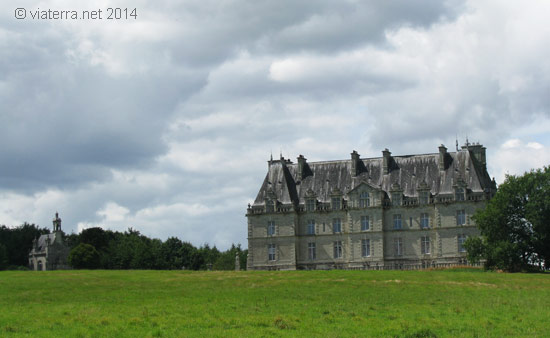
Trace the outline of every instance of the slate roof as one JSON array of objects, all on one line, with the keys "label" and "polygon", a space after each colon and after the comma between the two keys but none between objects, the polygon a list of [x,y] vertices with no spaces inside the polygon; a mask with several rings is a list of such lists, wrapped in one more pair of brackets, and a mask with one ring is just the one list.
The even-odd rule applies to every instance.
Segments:
[{"label": "slate roof", "polygon": [[38,240],[37,245],[38,247],[36,251],[39,252],[44,251],[46,247],[46,242],[49,237],[50,243],[51,244],[53,244],[55,240],[56,236],[56,233],[52,233],[50,234],[45,234],[40,236]]},{"label": "slate roof", "polygon": [[351,172],[352,166],[352,160],[327,161],[307,163],[303,171],[303,179],[298,181],[298,164],[285,159],[270,161],[269,170],[253,205],[263,204],[268,194],[274,194],[278,201],[285,204],[292,203],[296,204],[305,202],[305,196],[308,191],[313,191],[320,202],[329,202],[333,192],[337,189],[344,195],[359,185],[364,182],[385,192],[390,196],[393,185],[397,183],[405,196],[410,197],[418,197],[418,188],[421,183],[425,182],[432,195],[454,194],[454,185],[462,179],[469,192],[482,193],[494,188],[494,184],[491,180],[485,166],[476,159],[470,150],[461,150],[456,152],[446,152],[445,170],[440,171],[438,166],[439,158],[439,153],[417,155],[391,156],[389,174],[382,175],[383,157],[360,159],[359,164],[359,174],[354,177]]}]

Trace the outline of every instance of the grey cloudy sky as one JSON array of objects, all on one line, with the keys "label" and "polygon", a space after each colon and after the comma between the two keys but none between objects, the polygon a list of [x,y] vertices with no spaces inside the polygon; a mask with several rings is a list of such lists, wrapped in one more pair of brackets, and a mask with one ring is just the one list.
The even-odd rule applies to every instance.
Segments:
[{"label": "grey cloudy sky", "polygon": [[[347,158],[354,148],[364,157],[378,157],[386,146],[395,154],[433,153],[442,142],[452,151],[457,135],[461,144],[467,138],[487,146],[489,173],[502,183],[505,173],[515,174],[550,164],[550,2],[544,1],[371,1],[136,1],[10,0],[0,3],[0,224],[14,226],[26,221],[49,227],[56,209],[61,213],[67,233],[94,226],[123,231],[130,226],[149,236],[164,239],[173,235],[197,245],[209,243],[224,249],[237,242],[246,247],[246,205],[253,200],[266,173],[270,152],[293,158],[303,153],[309,161]],[[103,10],[103,20],[76,20],[32,19],[33,10]],[[107,7],[136,8],[138,19],[106,20]],[[15,19],[15,8],[26,8],[26,19]]]}]

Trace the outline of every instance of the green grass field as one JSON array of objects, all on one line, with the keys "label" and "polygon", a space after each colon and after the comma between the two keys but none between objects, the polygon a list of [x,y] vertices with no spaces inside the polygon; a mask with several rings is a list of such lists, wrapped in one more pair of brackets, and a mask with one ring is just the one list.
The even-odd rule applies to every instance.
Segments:
[{"label": "green grass field", "polygon": [[59,337],[99,337],[125,336],[129,337],[220,336],[342,336],[457,337],[550,336],[550,274],[510,274],[486,272],[478,270],[447,270],[443,271],[307,271],[285,272],[194,272],[172,271],[64,271],[42,272],[0,272],[0,336]]}]

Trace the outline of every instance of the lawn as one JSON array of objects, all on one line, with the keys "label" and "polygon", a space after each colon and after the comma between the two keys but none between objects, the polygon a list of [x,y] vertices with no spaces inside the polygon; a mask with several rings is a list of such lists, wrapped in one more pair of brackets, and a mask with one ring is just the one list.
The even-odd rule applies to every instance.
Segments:
[{"label": "lawn", "polygon": [[129,337],[220,336],[318,336],[458,337],[550,336],[550,274],[513,274],[486,272],[479,270],[444,270],[440,271],[306,271],[282,272],[106,271],[0,272],[0,336],[59,337],[100,337],[125,336]]}]

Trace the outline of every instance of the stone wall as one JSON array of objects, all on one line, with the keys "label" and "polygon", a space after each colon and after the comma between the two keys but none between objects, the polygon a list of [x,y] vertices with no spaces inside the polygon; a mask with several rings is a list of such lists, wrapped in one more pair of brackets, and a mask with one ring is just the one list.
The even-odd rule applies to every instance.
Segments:
[{"label": "stone wall", "polygon": [[[357,268],[400,264],[407,265],[459,264],[464,261],[466,253],[459,252],[458,235],[475,236],[479,233],[471,217],[475,210],[483,206],[484,201],[466,201],[453,203],[435,203],[418,206],[388,206],[383,208],[380,204],[362,209],[353,207],[348,210],[303,212],[263,213],[248,215],[249,229],[249,269],[274,269]],[[370,255],[363,258],[361,244],[363,239],[370,239]],[[334,242],[342,242],[342,258],[334,258]],[[370,223],[369,230],[361,231],[361,216],[369,216]],[[429,253],[423,255],[421,241],[422,237],[429,237]],[[457,210],[465,210],[465,225],[457,225]],[[271,244],[276,246],[276,260],[268,260],[268,247]],[[429,228],[421,228],[421,213],[429,214]],[[314,260],[309,259],[308,243],[315,243],[316,256]],[[403,244],[402,255],[396,255],[395,238],[400,238]],[[341,219],[341,232],[335,233],[333,227],[333,219]],[[401,215],[401,229],[394,229],[394,214]],[[315,234],[308,234],[308,223],[311,219],[315,221]],[[268,222],[274,222],[275,230],[274,235],[268,235]]]}]

